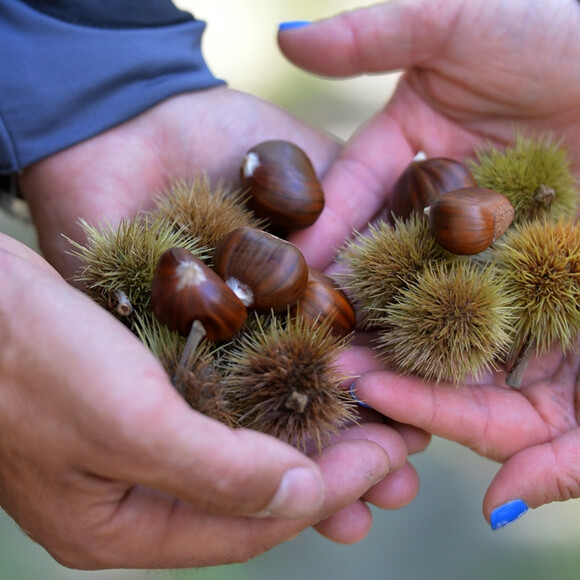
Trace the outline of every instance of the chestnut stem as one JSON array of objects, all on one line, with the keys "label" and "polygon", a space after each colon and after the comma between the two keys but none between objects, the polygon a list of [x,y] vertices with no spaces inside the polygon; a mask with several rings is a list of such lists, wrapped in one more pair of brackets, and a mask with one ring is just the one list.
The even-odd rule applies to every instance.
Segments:
[{"label": "chestnut stem", "polygon": [[122,290],[114,290],[114,298],[116,302],[115,311],[118,314],[125,317],[130,315],[133,311],[132,305],[126,293]]},{"label": "chestnut stem", "polygon": [[202,323],[198,320],[194,320],[186,342],[182,351],[178,365],[173,378],[174,385],[176,384],[176,380],[180,370],[187,370],[190,365],[190,361],[192,356],[195,352],[200,343],[206,335],[206,331]]},{"label": "chestnut stem", "polygon": [[529,337],[521,346],[514,356],[513,362],[509,368],[506,377],[506,384],[513,388],[519,388],[525,371],[530,360],[535,351],[535,342]]}]

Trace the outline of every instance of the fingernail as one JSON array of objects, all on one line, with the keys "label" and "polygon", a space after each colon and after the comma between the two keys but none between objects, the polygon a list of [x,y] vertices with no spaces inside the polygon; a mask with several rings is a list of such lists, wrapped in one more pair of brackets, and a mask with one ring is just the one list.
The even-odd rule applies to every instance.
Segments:
[{"label": "fingernail", "polygon": [[367,404],[363,401],[358,398],[356,394],[356,385],[353,381],[350,386],[350,394],[353,400],[362,407],[364,407],[369,409],[373,408]]},{"label": "fingernail", "polygon": [[494,509],[491,514],[490,521],[492,530],[495,530],[504,527],[523,516],[529,509],[526,503],[522,499],[517,499],[506,503]]},{"label": "fingernail", "polygon": [[298,518],[308,516],[320,507],[324,498],[324,484],[320,475],[311,469],[304,467],[297,467],[289,470],[284,474],[276,493],[268,506],[255,516],[263,518],[268,517]]},{"label": "fingernail", "polygon": [[284,22],[279,24],[279,31],[292,30],[302,28],[310,24],[310,21],[300,20],[298,21],[292,21]]}]

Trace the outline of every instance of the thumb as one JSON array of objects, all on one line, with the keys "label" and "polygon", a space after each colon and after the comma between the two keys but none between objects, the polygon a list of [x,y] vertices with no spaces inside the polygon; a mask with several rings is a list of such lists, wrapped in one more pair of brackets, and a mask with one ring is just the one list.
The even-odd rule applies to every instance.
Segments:
[{"label": "thumb", "polygon": [[575,429],[550,442],[525,449],[512,456],[502,467],[488,488],[484,501],[483,510],[493,529],[497,529],[509,524],[525,514],[528,508],[535,508],[554,501],[563,501],[580,497],[580,461],[578,449],[580,449],[580,429]]},{"label": "thumb", "polygon": [[243,429],[234,430],[191,409],[169,385],[163,390],[158,382],[149,387],[141,376],[140,391],[149,393],[147,403],[125,409],[118,425],[108,426],[107,437],[114,431],[115,450],[101,458],[103,462],[94,469],[100,474],[116,480],[134,482],[163,491],[193,506],[213,513],[227,515],[253,515],[295,518],[306,516],[319,508],[324,499],[324,481],[320,470],[312,460],[289,445],[260,433]]},{"label": "thumb", "polygon": [[409,67],[425,63],[441,53],[449,39],[450,26],[457,18],[462,6],[462,2],[453,2],[417,0],[388,2],[347,12],[307,25],[303,23],[286,23],[281,25],[278,34],[278,43],[282,52],[291,62],[308,71],[325,76],[342,77],[368,73],[385,72]]}]

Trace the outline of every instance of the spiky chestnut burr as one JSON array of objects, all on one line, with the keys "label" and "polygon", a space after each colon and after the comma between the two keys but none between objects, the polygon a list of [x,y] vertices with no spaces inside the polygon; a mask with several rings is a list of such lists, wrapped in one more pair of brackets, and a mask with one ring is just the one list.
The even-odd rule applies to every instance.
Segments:
[{"label": "spiky chestnut burr", "polygon": [[441,263],[428,266],[384,309],[377,344],[382,358],[402,373],[415,374],[427,380],[436,382],[447,381],[458,384],[468,377],[476,377],[486,370],[495,368],[497,360],[504,357],[510,340],[510,329],[513,323],[513,311],[510,300],[505,294],[501,282],[491,267],[482,269],[475,264],[461,259],[447,264]]},{"label": "spiky chestnut burr", "polygon": [[557,140],[553,134],[547,134],[527,138],[520,134],[516,134],[514,143],[502,151],[490,145],[476,152],[476,158],[466,162],[479,186],[497,191],[506,196],[514,207],[515,213],[514,224],[544,216],[556,221],[561,217],[572,218],[576,213],[578,204],[577,195],[577,184],[571,170],[571,160],[561,140]]},{"label": "spiky chestnut burr", "polygon": [[[496,246],[493,256],[493,262],[507,294],[516,305],[518,314],[514,322],[515,338],[510,355],[510,367],[507,381],[510,386],[518,386],[526,363],[526,355],[535,352],[542,354],[558,344],[565,352],[576,348],[580,328],[580,224],[561,219],[556,222],[543,218],[520,224],[509,230]],[[522,361],[515,365],[514,360]]]},{"label": "spiky chestnut burr", "polygon": [[108,224],[98,227],[81,220],[81,225],[86,237],[86,242],[80,243],[70,240],[72,247],[71,254],[80,259],[81,265],[75,280],[83,285],[85,290],[95,301],[121,318],[125,317],[129,325],[133,319],[149,316],[150,307],[150,291],[155,267],[161,255],[168,249],[176,245],[180,245],[198,257],[207,259],[207,250],[200,245],[199,239],[177,230],[162,216],[150,216],[141,214],[129,219],[122,220],[118,226]]},{"label": "spiky chestnut burr", "polygon": [[176,389],[193,409],[207,416],[232,427],[238,426],[230,410],[221,376],[216,361],[219,351],[211,342],[203,342],[196,350],[189,359],[187,368],[180,364],[181,354],[186,340],[176,332],[170,330],[153,316],[148,320],[141,320],[136,329],[136,334],[140,339],[159,360],[170,377]]},{"label": "spiky chestnut burr", "polygon": [[337,359],[347,344],[329,332],[328,324],[314,328],[302,318],[290,318],[283,322],[278,315],[265,322],[257,318],[252,331],[245,331],[236,342],[231,350],[227,349],[220,362],[231,407],[242,426],[269,434],[304,450],[312,442],[319,448],[338,430],[356,419],[356,409],[351,396],[340,386],[347,378],[338,366]]},{"label": "spiky chestnut burr", "polygon": [[407,220],[396,218],[392,225],[383,221],[370,226],[368,234],[357,234],[348,242],[339,255],[339,259],[346,267],[339,280],[341,284],[361,314],[360,324],[367,327],[374,326],[377,314],[389,304],[400,290],[413,281],[427,264],[445,259],[449,256],[436,242],[430,232],[428,220],[424,216],[414,212]]},{"label": "spiky chestnut burr", "polygon": [[253,212],[246,207],[248,194],[225,186],[223,182],[219,182],[213,187],[206,175],[201,175],[189,182],[181,181],[174,181],[168,191],[156,198],[157,207],[155,213],[164,217],[173,223],[176,231],[181,231],[191,236],[199,237],[200,243],[212,249],[231,231],[242,226],[261,228],[265,223],[255,216]]}]

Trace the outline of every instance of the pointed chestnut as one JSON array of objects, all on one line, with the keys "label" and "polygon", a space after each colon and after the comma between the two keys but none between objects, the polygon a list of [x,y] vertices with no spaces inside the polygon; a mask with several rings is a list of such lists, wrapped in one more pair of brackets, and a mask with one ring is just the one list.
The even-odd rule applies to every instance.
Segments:
[{"label": "pointed chestnut", "polygon": [[218,341],[230,339],[240,330],[246,319],[247,313],[245,306],[221,278],[199,259],[184,248],[174,247],[164,252],[157,263],[153,277],[151,298],[152,308],[156,317],[169,328],[187,337],[195,320],[202,324],[207,340]]},{"label": "pointed chestnut", "polygon": [[330,332],[339,337],[345,337],[355,330],[356,322],[356,315],[355,310],[345,293],[338,286],[332,278],[313,268],[309,268],[308,284],[302,296],[289,313],[293,316],[300,316],[306,319],[316,326],[328,320]]},{"label": "pointed chestnut", "polygon": [[426,206],[431,205],[435,198],[444,193],[465,187],[473,187],[477,185],[472,175],[467,167],[461,163],[452,159],[441,157],[434,157],[421,160],[415,160],[411,162],[400,176],[393,187],[392,198],[392,209],[394,216],[406,218],[414,211],[421,214]]},{"label": "pointed chestnut", "polygon": [[453,253],[463,255],[470,255],[479,253],[487,248],[507,230],[514,218],[514,208],[506,197],[499,192],[479,187],[468,187],[446,193],[435,199],[431,205],[424,211],[428,215],[430,231],[436,242],[445,249]]},{"label": "pointed chestnut", "polygon": [[240,298],[245,305],[259,311],[281,311],[296,303],[305,290],[308,279],[308,267],[304,258],[297,246],[274,235],[252,227],[244,226],[232,231],[216,246],[213,257],[213,267]]},{"label": "pointed chestnut", "polygon": [[306,228],[314,223],[324,208],[324,193],[311,161],[303,150],[291,142],[280,140],[272,140],[263,142],[251,148],[244,157],[241,169],[241,185],[248,190],[250,195],[248,205],[258,217],[268,220],[276,230],[288,232]]}]

